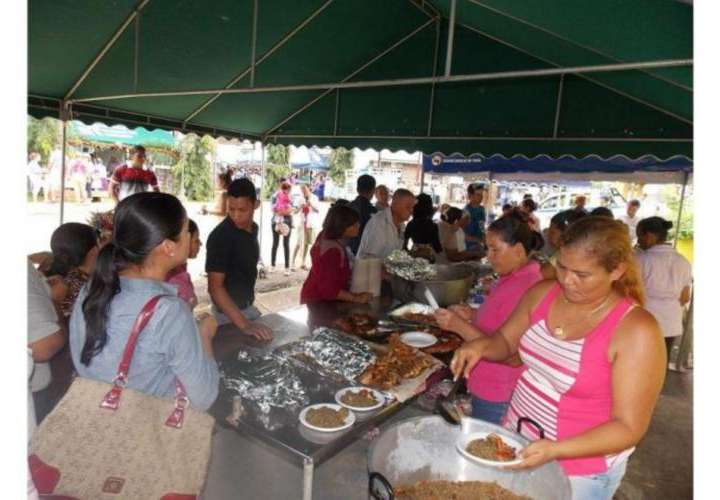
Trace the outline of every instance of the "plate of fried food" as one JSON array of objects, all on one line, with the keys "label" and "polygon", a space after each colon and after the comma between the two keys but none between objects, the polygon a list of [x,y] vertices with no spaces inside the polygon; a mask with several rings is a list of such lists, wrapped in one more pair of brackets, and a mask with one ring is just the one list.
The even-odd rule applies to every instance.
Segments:
[{"label": "plate of fried food", "polygon": [[359,313],[354,313],[342,318],[340,318],[333,322],[332,327],[349,334],[358,336],[369,339],[388,336],[388,332],[378,331],[378,320],[369,314]]},{"label": "plate of fried food", "polygon": [[466,435],[461,435],[456,444],[456,447],[459,453],[469,460],[484,465],[495,467],[503,467],[520,463],[522,460],[518,455],[519,451],[524,447],[521,443],[505,435],[501,436],[496,433],[487,431],[483,432],[477,432]]},{"label": "plate of fried food", "polygon": [[454,352],[457,349],[464,343],[463,339],[456,334],[444,330],[436,329],[430,329],[429,333],[435,336],[437,340],[434,344],[424,348],[422,348],[422,351],[429,354],[442,354]]},{"label": "plate of fried food", "polygon": [[338,404],[321,403],[308,406],[302,410],[299,416],[300,422],[307,427],[314,430],[322,432],[334,432],[346,429],[352,426],[355,422],[356,418],[352,411]]},{"label": "plate of fried food", "polygon": [[433,365],[433,358],[402,342],[398,334],[391,334],[389,341],[390,349],[365,370],[357,379],[359,383],[379,389],[386,390],[398,386],[405,380],[416,378]]},{"label": "plate of fried food", "polygon": [[383,406],[385,398],[381,392],[373,389],[360,386],[355,386],[342,389],[335,394],[335,401],[342,406],[358,412],[362,412],[374,410]]}]

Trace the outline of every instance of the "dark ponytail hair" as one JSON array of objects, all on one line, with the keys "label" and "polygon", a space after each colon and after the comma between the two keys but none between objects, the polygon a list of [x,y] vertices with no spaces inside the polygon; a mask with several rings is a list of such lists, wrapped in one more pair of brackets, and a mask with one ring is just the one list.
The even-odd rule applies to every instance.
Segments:
[{"label": "dark ponytail hair", "polygon": [[185,210],[179,200],[170,194],[155,192],[146,192],[132,195],[122,200],[117,206],[114,214],[112,239],[99,253],[93,274],[90,279],[88,293],[82,305],[82,309],[86,323],[86,339],[81,355],[81,362],[87,366],[93,357],[102,351],[107,341],[106,323],[108,310],[114,296],[120,292],[120,284],[119,273],[130,266],[142,264],[155,247],[167,239],[177,241],[180,237],[186,214]]},{"label": "dark ponytail hair", "polygon": [[449,207],[441,216],[442,220],[449,224],[453,224],[458,220],[462,218],[463,214],[462,210],[456,207]]},{"label": "dark ponytail hair", "polygon": [[520,243],[528,255],[543,248],[544,242],[542,235],[538,232],[532,230],[528,224],[526,215],[521,212],[516,208],[512,212],[499,218],[489,225],[488,229],[497,235],[506,243],[511,246]]},{"label": "dark ponytail hair", "polygon": [[68,272],[82,265],[87,255],[92,249],[98,245],[98,233],[94,228],[86,224],[71,222],[60,225],[52,234],[50,243],[53,259],[49,274],[54,275],[66,276]]},{"label": "dark ponytail hair", "polygon": [[667,239],[669,230],[673,227],[673,223],[660,217],[655,216],[640,220],[636,228],[636,233],[639,235],[645,233],[650,233],[656,235],[658,243],[664,243]]}]

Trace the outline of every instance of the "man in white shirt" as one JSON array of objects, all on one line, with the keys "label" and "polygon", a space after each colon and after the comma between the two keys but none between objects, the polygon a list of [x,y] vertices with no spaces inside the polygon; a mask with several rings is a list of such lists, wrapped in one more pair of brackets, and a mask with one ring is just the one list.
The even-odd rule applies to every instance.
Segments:
[{"label": "man in white shirt", "polygon": [[619,217],[619,220],[625,224],[628,228],[629,233],[632,244],[635,245],[637,240],[636,229],[641,217],[636,216],[640,207],[640,203],[638,199],[633,199],[628,203],[627,207],[627,211],[625,215]]},{"label": "man in white shirt", "polygon": [[382,211],[390,207],[390,193],[388,188],[384,185],[378,185],[375,190],[375,194],[376,202],[375,206],[378,211]]},{"label": "man in white shirt", "polygon": [[404,223],[411,217],[416,200],[412,192],[405,189],[399,189],[394,192],[389,209],[383,210],[373,215],[367,224],[363,233],[357,256],[361,258],[369,258],[376,257],[384,260],[392,251],[402,249],[404,244]]}]

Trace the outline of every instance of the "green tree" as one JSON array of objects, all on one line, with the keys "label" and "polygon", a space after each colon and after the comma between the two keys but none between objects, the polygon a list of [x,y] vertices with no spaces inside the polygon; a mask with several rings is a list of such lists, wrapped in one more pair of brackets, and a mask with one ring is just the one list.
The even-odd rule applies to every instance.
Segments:
[{"label": "green tree", "polygon": [[262,191],[262,199],[268,199],[278,187],[281,178],[287,178],[291,173],[291,169],[289,165],[289,156],[287,148],[283,145],[270,144],[266,146],[266,160],[264,175],[264,183]]},{"label": "green tree", "polygon": [[333,180],[336,185],[340,186],[344,185],[346,173],[348,170],[352,170],[353,166],[353,161],[354,151],[340,147],[333,150],[331,155],[328,175]]},{"label": "green tree", "polygon": [[39,120],[29,116],[27,127],[27,145],[28,153],[33,152],[38,152],[41,156],[41,163],[46,164],[53,149],[61,145],[62,135],[62,122],[56,119],[46,118]]},{"label": "green tree", "polygon": [[181,196],[184,187],[184,196],[193,201],[206,201],[211,199],[213,194],[212,164],[210,157],[215,151],[215,139],[209,136],[199,137],[193,133],[184,137],[178,145],[180,159],[173,167],[173,175],[174,183],[177,187],[176,191]]},{"label": "green tree", "polygon": [[280,166],[289,166],[289,153],[287,147],[283,145],[275,144],[268,144],[267,147],[267,159],[266,157],[268,163]]},{"label": "green tree", "polygon": [[[680,221],[679,234],[679,239],[693,239],[694,235],[694,216],[693,191],[690,185],[686,190],[685,198],[683,206],[683,210]],[[663,196],[668,208],[670,214],[670,219],[674,226],[676,225],[680,207],[681,193],[681,189],[676,186],[666,186],[663,191]],[[675,239],[678,228],[674,227],[670,231],[668,237],[669,240]]]}]

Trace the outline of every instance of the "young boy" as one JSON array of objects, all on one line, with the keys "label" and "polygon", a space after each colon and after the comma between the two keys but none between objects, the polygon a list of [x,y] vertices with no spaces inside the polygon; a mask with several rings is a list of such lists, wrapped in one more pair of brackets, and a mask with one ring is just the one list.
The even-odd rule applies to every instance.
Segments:
[{"label": "young boy", "polygon": [[257,277],[257,266],[259,258],[258,227],[253,221],[254,211],[259,205],[255,188],[252,182],[246,178],[233,180],[227,191],[227,217],[210,233],[207,243],[206,271],[208,275],[208,289],[213,306],[212,311],[219,325],[231,323],[247,335],[263,340],[272,340],[272,330],[266,326],[253,321],[260,317],[260,312],[253,306],[255,285]]},{"label": "young boy", "polygon": [[482,248],[484,240],[485,224],[486,217],[485,210],[482,204],[483,199],[484,185],[480,184],[470,184],[467,189],[468,203],[464,209],[465,214],[464,217],[467,225],[464,226],[465,237],[468,251]]}]

